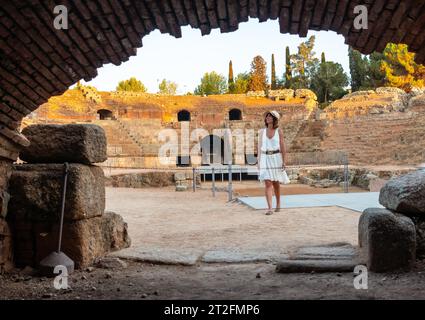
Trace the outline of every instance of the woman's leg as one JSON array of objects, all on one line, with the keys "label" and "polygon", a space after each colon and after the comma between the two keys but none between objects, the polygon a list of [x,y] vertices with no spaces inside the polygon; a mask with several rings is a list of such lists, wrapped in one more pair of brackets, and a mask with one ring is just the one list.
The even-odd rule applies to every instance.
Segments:
[{"label": "woman's leg", "polygon": [[280,183],[278,181],[274,181],[273,183],[273,187],[276,198],[276,209],[280,209]]},{"label": "woman's leg", "polygon": [[265,194],[269,210],[272,210],[272,203],[273,189],[273,185],[272,181],[268,180],[265,180]]}]

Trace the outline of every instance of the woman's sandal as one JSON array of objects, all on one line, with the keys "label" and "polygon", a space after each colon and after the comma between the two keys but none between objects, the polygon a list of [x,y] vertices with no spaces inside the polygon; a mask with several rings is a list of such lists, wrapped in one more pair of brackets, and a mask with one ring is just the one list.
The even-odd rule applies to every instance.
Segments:
[{"label": "woman's sandal", "polygon": [[276,207],[275,212],[280,212],[280,209],[282,208],[277,208]]},{"label": "woman's sandal", "polygon": [[272,215],[273,214],[273,210],[269,210],[264,214],[267,215]]}]

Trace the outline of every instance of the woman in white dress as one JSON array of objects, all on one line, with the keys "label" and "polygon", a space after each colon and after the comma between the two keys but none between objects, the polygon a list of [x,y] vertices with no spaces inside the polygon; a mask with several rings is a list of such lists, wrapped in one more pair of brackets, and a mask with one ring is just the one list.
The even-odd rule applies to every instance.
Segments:
[{"label": "woman in white dress", "polygon": [[266,128],[261,130],[258,145],[258,158],[259,180],[265,183],[265,195],[267,200],[268,208],[266,215],[270,215],[273,214],[272,203],[273,190],[276,197],[276,212],[280,212],[280,184],[286,184],[290,182],[285,171],[285,160],[286,152],[283,133],[278,124],[280,117],[279,113],[276,111],[271,111],[266,113],[265,118],[265,124]]}]

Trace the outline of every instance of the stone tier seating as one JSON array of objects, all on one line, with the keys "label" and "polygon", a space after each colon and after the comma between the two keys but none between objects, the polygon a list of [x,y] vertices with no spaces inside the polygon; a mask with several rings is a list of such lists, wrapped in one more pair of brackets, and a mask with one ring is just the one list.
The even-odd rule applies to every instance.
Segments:
[{"label": "stone tier seating", "polygon": [[366,263],[369,270],[375,272],[385,272],[401,270],[410,270],[414,265],[416,259],[425,259],[425,170],[421,169],[391,180],[381,189],[379,201],[386,209],[371,208],[364,211],[359,221],[359,243],[361,256]]},{"label": "stone tier seating", "polygon": [[22,152],[22,159],[30,163],[14,165],[9,188],[11,196],[7,218],[11,227],[15,245],[14,254],[16,266],[21,267],[29,265],[36,267],[42,259],[57,248],[59,221],[61,206],[64,161],[70,163],[66,197],[65,215],[63,232],[62,251],[73,259],[77,268],[83,268],[92,264],[109,252],[131,246],[127,230],[127,225],[119,215],[111,212],[105,212],[105,177],[102,169],[93,164],[106,160],[106,137],[103,129],[93,124],[75,124],[73,125],[36,125],[25,128],[25,134],[32,144]]}]

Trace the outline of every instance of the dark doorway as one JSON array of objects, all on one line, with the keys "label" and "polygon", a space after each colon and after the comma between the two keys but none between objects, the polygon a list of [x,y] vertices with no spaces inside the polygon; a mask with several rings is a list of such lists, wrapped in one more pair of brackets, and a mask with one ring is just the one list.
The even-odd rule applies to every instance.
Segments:
[{"label": "dark doorway", "polygon": [[179,167],[186,167],[190,166],[190,156],[177,156],[176,162],[176,166]]},{"label": "dark doorway", "polygon": [[229,120],[232,121],[238,120],[242,120],[242,114],[241,110],[237,109],[233,109],[229,111]]},{"label": "dark doorway", "polygon": [[189,121],[191,120],[190,113],[190,112],[186,110],[182,110],[178,112],[178,120],[179,122],[184,121]]},{"label": "dark doorway", "polygon": [[99,114],[99,119],[102,120],[113,120],[113,115],[112,111],[105,109],[101,109],[97,111],[98,116]]},{"label": "dark doorway", "polygon": [[219,136],[213,135],[208,135],[202,139],[200,143],[201,147],[202,161],[202,165],[219,164],[224,164],[224,141]]}]

